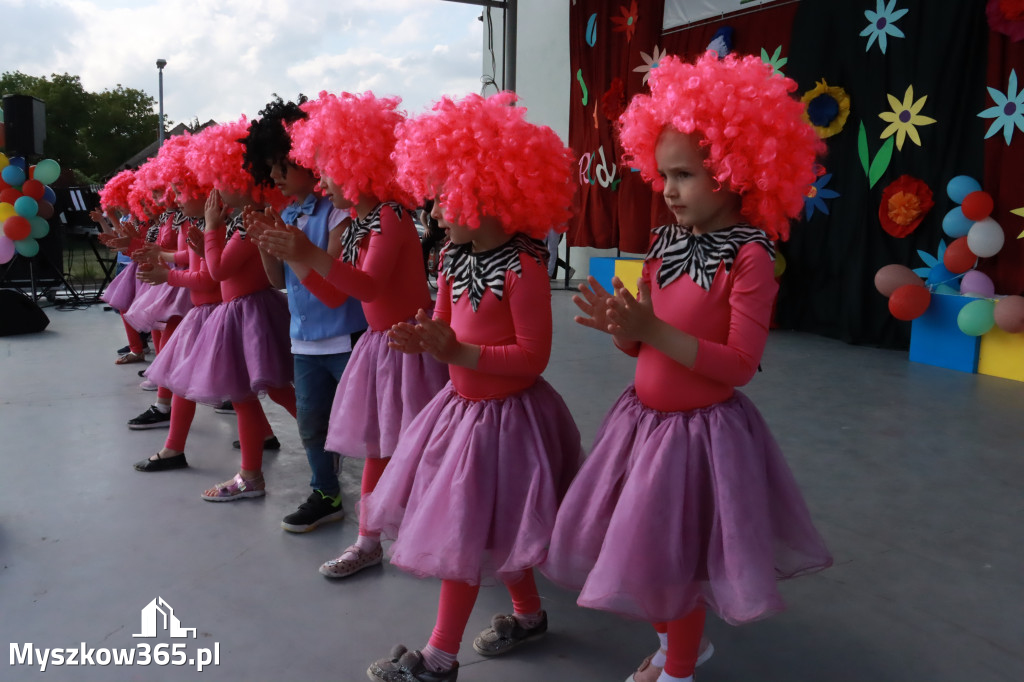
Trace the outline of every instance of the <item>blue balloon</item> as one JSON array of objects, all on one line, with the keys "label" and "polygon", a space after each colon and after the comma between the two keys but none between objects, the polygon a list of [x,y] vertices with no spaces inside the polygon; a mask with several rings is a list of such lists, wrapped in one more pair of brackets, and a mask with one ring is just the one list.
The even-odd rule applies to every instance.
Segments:
[{"label": "blue balloon", "polygon": [[48,184],[45,188],[43,199],[44,200],[52,204],[56,204],[56,196],[54,191]]},{"label": "blue balloon", "polygon": [[38,202],[30,196],[20,196],[14,203],[14,208],[17,214],[26,218],[30,218],[35,217],[38,213]]},{"label": "blue balloon", "polygon": [[0,171],[0,177],[9,185],[16,187],[20,187],[25,181],[26,177],[23,169],[11,163]]},{"label": "blue balloon", "polygon": [[972,192],[981,190],[981,186],[978,181],[971,177],[966,175],[960,175],[951,179],[947,185],[947,193],[951,200],[959,204],[962,203],[967,194]]},{"label": "blue balloon", "polygon": [[20,168],[27,173],[28,169],[26,158],[19,156],[9,158],[10,165],[16,166]]},{"label": "blue balloon", "polygon": [[954,239],[966,236],[974,222],[965,217],[960,206],[957,206],[952,209],[943,217],[942,228],[945,234]]}]

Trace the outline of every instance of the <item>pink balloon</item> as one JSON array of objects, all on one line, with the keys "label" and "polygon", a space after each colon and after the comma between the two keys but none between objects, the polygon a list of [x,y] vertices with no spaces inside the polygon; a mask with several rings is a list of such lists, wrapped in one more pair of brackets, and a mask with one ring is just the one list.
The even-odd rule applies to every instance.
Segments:
[{"label": "pink balloon", "polygon": [[961,284],[960,290],[962,294],[976,297],[989,298],[993,297],[995,293],[994,284],[990,278],[982,272],[976,270],[972,270],[964,274]]},{"label": "pink balloon", "polygon": [[0,235],[0,264],[6,263],[12,259],[15,253],[15,246],[14,242],[5,236]]},{"label": "pink balloon", "polygon": [[891,264],[882,267],[877,271],[874,281],[877,290],[884,296],[888,298],[898,288],[905,285],[922,285],[922,279],[915,274],[911,269],[903,265],[895,264]]},{"label": "pink balloon", "polygon": [[1024,297],[1015,295],[1013,296],[1007,296],[997,301],[994,310],[994,317],[996,325],[1002,330],[1009,333],[1017,333],[1024,332]]}]

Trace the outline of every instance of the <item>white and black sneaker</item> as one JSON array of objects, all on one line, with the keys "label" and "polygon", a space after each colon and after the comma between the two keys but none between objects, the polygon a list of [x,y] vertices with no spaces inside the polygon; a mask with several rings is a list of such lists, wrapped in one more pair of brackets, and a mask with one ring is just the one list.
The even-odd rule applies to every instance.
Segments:
[{"label": "white and black sneaker", "polygon": [[153,404],[149,409],[127,422],[129,429],[136,430],[141,430],[159,428],[169,428],[171,416],[169,410],[165,413],[160,410]]}]

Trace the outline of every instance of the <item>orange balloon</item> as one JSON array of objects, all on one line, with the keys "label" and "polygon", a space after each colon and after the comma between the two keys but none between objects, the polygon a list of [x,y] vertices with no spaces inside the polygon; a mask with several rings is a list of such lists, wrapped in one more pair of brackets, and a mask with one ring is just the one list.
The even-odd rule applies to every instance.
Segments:
[{"label": "orange balloon", "polygon": [[930,293],[927,288],[922,285],[909,284],[898,287],[890,296],[888,306],[892,315],[898,319],[908,321],[921,316],[927,309],[930,303]]}]

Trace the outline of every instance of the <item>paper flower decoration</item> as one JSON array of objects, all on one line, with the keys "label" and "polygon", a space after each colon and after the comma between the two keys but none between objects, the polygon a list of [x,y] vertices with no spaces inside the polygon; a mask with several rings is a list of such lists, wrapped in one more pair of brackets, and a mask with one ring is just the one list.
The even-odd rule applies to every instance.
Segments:
[{"label": "paper flower decoration", "polygon": [[667,55],[667,51],[659,51],[659,47],[655,46],[652,55],[641,51],[641,57],[646,63],[633,69],[634,72],[643,73],[643,84],[647,84],[651,70],[658,68],[659,62]]},{"label": "paper flower decoration", "polygon": [[809,220],[816,209],[820,211],[825,215],[829,215],[829,209],[823,200],[839,197],[839,193],[826,187],[832,176],[830,172],[818,178],[811,186],[805,198],[805,219]]},{"label": "paper flower decoration", "polygon": [[805,93],[800,100],[807,105],[804,115],[804,119],[810,121],[820,138],[828,138],[840,132],[845,124],[850,112],[850,98],[842,87],[829,86],[823,78],[813,89]]},{"label": "paper flower decoration", "polygon": [[1015,126],[1024,132],[1024,90],[1017,92],[1017,79],[1015,70],[1011,70],[1006,94],[988,86],[988,91],[996,105],[979,113],[978,117],[995,119],[986,134],[986,139],[994,135],[1002,129],[1006,145],[1010,144]]},{"label": "paper flower decoration", "polygon": [[624,83],[621,78],[615,77],[612,81],[607,91],[601,96],[600,103],[601,110],[606,119],[610,121],[616,121],[625,109]]},{"label": "paper flower decoration", "polygon": [[883,192],[878,214],[883,229],[893,237],[902,238],[912,233],[920,224],[928,212],[934,205],[933,196],[929,187],[923,181],[908,175],[902,175],[889,185]]},{"label": "paper flower decoration", "polygon": [[913,86],[908,86],[902,103],[892,94],[887,95],[892,111],[880,113],[879,117],[891,124],[882,132],[880,138],[885,139],[896,133],[896,148],[901,150],[906,137],[909,136],[914,143],[921,147],[921,142],[916,127],[936,123],[934,119],[919,114],[927,99],[925,95],[915,102],[913,98]]},{"label": "paper flower decoration", "polygon": [[615,25],[613,29],[616,32],[625,32],[627,42],[631,41],[635,31],[636,24],[638,20],[638,9],[636,0],[632,0],[628,12],[625,6],[620,7],[621,16],[615,17],[611,17],[611,21]]},{"label": "paper flower decoration", "polygon": [[992,30],[1007,35],[1012,41],[1019,41],[1024,39],[1024,0],[987,0],[986,13],[989,25]]},{"label": "paper flower decoration", "polygon": [[769,57],[766,50],[762,47],[761,50],[761,60],[773,67],[776,75],[785,76],[781,69],[787,64],[789,58],[780,57],[782,47],[781,46],[777,46],[771,57]]},{"label": "paper flower decoration", "polygon": [[860,36],[869,36],[865,51],[869,51],[876,38],[880,49],[884,55],[887,47],[887,36],[902,38],[906,36],[894,23],[907,13],[906,9],[895,10],[896,0],[891,0],[886,6],[883,0],[877,0],[876,11],[866,10],[864,13],[869,22],[868,26],[860,32]]},{"label": "paper flower decoration", "polygon": [[949,285],[959,279],[958,275],[951,273],[943,264],[944,256],[947,246],[945,242],[940,238],[936,256],[919,249],[917,253],[926,266],[913,269],[914,273],[925,280],[927,285],[935,286],[944,284]]}]

